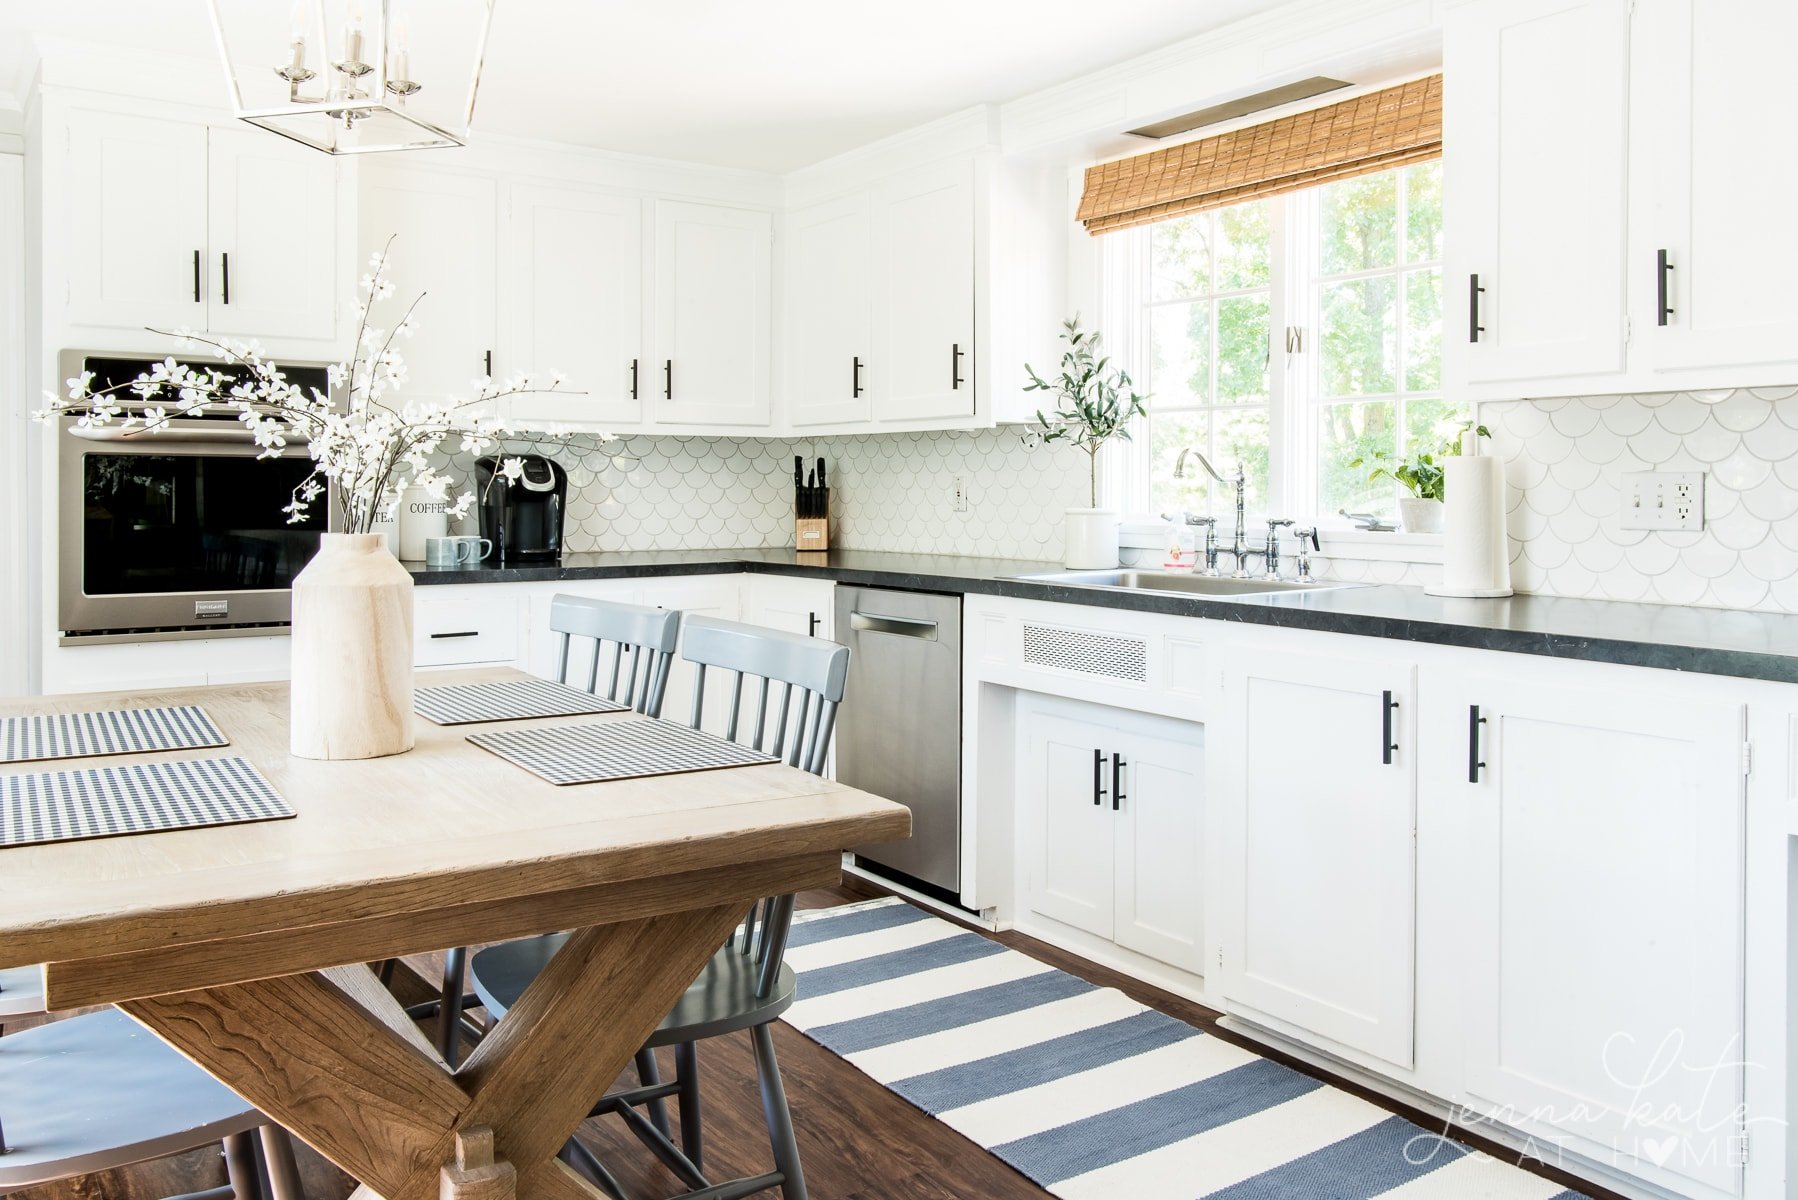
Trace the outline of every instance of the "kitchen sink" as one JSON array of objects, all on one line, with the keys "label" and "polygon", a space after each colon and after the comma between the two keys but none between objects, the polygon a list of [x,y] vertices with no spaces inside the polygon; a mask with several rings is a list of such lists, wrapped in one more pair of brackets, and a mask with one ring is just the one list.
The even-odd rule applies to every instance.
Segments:
[{"label": "kitchen sink", "polygon": [[1314,591],[1358,586],[1352,583],[1277,581],[1254,578],[1240,579],[1173,572],[1133,570],[1068,571],[1028,575],[1018,577],[1029,581],[1121,590],[1152,591],[1227,597],[1299,591]]}]

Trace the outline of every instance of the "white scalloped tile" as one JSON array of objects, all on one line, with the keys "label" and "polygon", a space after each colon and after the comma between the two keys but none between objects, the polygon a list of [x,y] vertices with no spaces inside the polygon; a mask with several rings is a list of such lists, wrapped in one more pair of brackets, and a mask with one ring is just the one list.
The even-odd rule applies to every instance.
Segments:
[{"label": "white scalloped tile", "polygon": [[1759,428],[1773,416],[1773,404],[1767,400],[1754,395],[1747,389],[1727,392],[1710,410],[1712,419],[1721,426],[1741,434]]},{"label": "white scalloped tile", "polygon": [[1772,473],[1772,464],[1750,452],[1748,446],[1744,444],[1731,453],[1711,464],[1707,471],[1714,486],[1708,490],[1720,489],[1735,492],[1747,491],[1758,487],[1764,483]]},{"label": "white scalloped tile", "polygon": [[1798,453],[1798,430],[1776,418],[1769,420],[1743,439],[1743,449],[1753,456],[1768,462],[1782,461]]},{"label": "white scalloped tile", "polygon": [[1681,572],[1689,572],[1703,579],[1717,579],[1739,568],[1739,549],[1724,546],[1714,539],[1705,539],[1697,543],[1680,549],[1679,564]]},{"label": "white scalloped tile", "polygon": [[1718,607],[1747,609],[1763,605],[1769,594],[1769,583],[1742,572],[1735,572],[1711,581],[1705,603]]},{"label": "white scalloped tile", "polygon": [[1595,486],[1602,473],[1602,464],[1576,456],[1572,456],[1550,466],[1546,483],[1567,490],[1572,496]]},{"label": "white scalloped tile", "polygon": [[1741,506],[1754,516],[1772,522],[1787,520],[1798,512],[1798,491],[1787,487],[1773,475],[1770,467],[1766,476],[1761,482],[1740,492]]},{"label": "white scalloped tile", "polygon": [[1787,386],[1783,387],[1767,387],[1742,389],[1757,398],[1771,402],[1787,400],[1798,396],[1798,386]]},{"label": "white scalloped tile", "polygon": [[1785,547],[1776,538],[1768,537],[1755,546],[1741,550],[1739,557],[1742,569],[1754,577],[1765,582],[1772,582],[1798,574],[1798,551]]},{"label": "white scalloped tile", "polygon": [[1702,462],[1714,464],[1736,452],[1741,447],[1741,435],[1725,428],[1713,421],[1707,421],[1696,430],[1683,436],[1683,447],[1692,456]]},{"label": "white scalloped tile", "polygon": [[1756,517],[1743,506],[1738,505],[1734,511],[1707,520],[1707,530],[1709,537],[1705,540],[1735,551],[1743,550],[1760,543],[1768,538],[1770,531],[1770,522]]},{"label": "white scalloped tile", "polygon": [[1640,397],[1624,396],[1622,402],[1602,412],[1601,420],[1605,427],[1622,437],[1630,437],[1643,431],[1654,421],[1654,409],[1642,403]]},{"label": "white scalloped tile", "polygon": [[1628,438],[1628,446],[1631,452],[1645,463],[1656,465],[1664,463],[1680,451],[1681,440],[1679,435],[1655,422]]},{"label": "white scalloped tile", "polygon": [[1550,413],[1550,425],[1560,434],[1576,440],[1584,437],[1601,423],[1601,411],[1584,403],[1566,405]]},{"label": "white scalloped tile", "polygon": [[1675,572],[1655,576],[1650,585],[1650,595],[1659,603],[1678,605],[1692,605],[1702,600],[1708,589],[1708,581],[1698,576]]},{"label": "white scalloped tile", "polygon": [[1547,536],[1551,536],[1576,550],[1583,545],[1601,536],[1601,520],[1585,512],[1575,506],[1571,506],[1550,518]]},{"label": "white scalloped tile", "polygon": [[1597,575],[1607,575],[1625,562],[1625,547],[1600,536],[1592,536],[1574,545],[1574,558],[1581,565]]}]

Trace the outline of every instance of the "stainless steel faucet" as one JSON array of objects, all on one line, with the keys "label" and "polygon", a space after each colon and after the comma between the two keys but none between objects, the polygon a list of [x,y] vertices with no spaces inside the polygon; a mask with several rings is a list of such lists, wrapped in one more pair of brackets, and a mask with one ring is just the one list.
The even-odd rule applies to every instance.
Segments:
[{"label": "stainless steel faucet", "polygon": [[[1188,456],[1195,458],[1218,483],[1233,484],[1235,491],[1235,522],[1231,545],[1228,551],[1232,555],[1235,566],[1234,579],[1249,579],[1248,559],[1264,552],[1249,550],[1247,544],[1245,511],[1246,469],[1240,461],[1233,479],[1227,479],[1219,473],[1202,453],[1190,446],[1182,449],[1175,463],[1174,478],[1184,479]],[[1218,574],[1214,554],[1208,552],[1206,574],[1214,577]]]}]

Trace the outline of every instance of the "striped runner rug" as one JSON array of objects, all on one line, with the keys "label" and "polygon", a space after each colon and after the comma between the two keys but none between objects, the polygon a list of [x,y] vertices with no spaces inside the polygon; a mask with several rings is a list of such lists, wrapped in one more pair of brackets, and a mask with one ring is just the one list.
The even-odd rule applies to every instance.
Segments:
[{"label": "striped runner rug", "polygon": [[1585,1200],[1577,1192],[1451,1141],[1352,1095],[978,935],[891,898],[797,915],[786,958],[799,977],[799,997],[784,1020],[900,1096],[982,1146],[1056,1196],[1076,1200]]}]

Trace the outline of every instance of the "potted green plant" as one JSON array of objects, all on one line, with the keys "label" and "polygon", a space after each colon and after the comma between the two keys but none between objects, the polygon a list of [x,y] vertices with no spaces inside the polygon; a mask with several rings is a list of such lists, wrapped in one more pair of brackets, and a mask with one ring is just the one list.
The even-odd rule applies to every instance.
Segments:
[{"label": "potted green plant", "polygon": [[1417,448],[1404,458],[1396,458],[1381,451],[1351,460],[1352,467],[1374,466],[1368,478],[1370,483],[1384,478],[1396,481],[1411,494],[1399,500],[1402,526],[1409,533],[1440,533],[1443,529],[1443,507],[1445,475],[1441,460],[1461,455],[1464,435],[1470,431],[1481,437],[1491,437],[1487,427],[1464,422],[1453,426],[1445,437],[1442,427],[1437,430],[1439,442]]},{"label": "potted green plant", "polygon": [[1089,506],[1066,510],[1064,564],[1071,569],[1104,569],[1118,566],[1118,510],[1098,507],[1097,457],[1111,439],[1130,439],[1129,420],[1145,414],[1144,397],[1135,392],[1128,373],[1112,366],[1102,352],[1100,334],[1082,330],[1077,316],[1064,322],[1061,337],[1069,345],[1062,357],[1059,374],[1047,380],[1026,363],[1028,380],[1024,390],[1050,392],[1057,401],[1053,412],[1036,412],[1037,427],[1024,436],[1027,444],[1068,443],[1087,453],[1089,461]]}]

